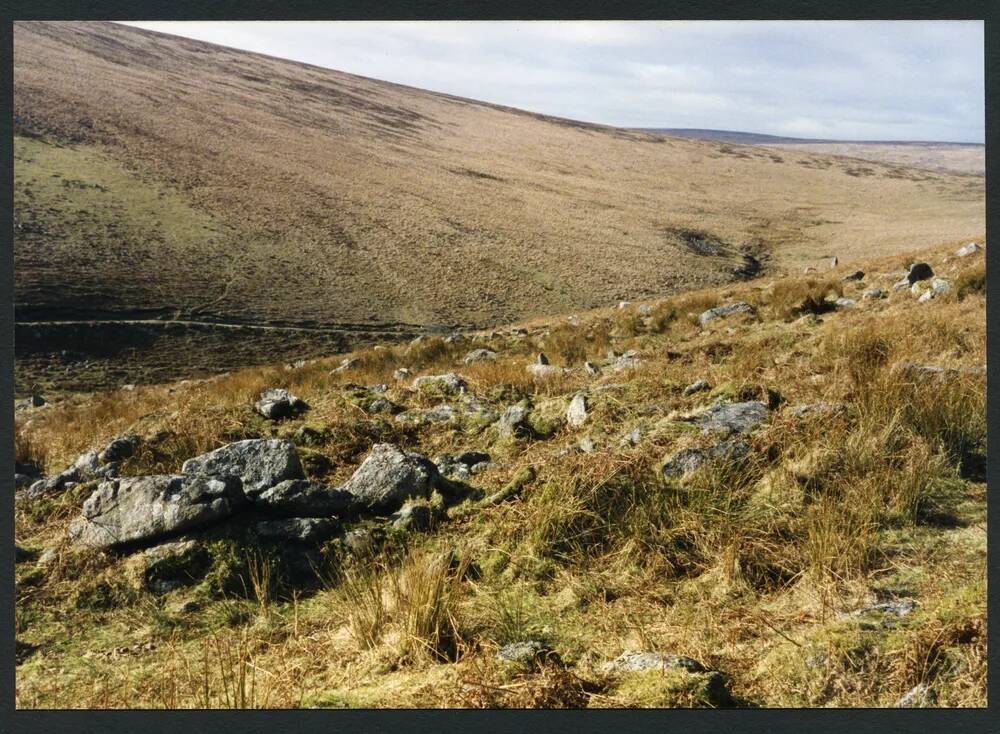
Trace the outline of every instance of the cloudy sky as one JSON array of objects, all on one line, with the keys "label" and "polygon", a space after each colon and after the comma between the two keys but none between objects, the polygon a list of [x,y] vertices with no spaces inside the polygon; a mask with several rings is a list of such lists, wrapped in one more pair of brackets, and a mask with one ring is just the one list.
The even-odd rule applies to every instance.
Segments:
[{"label": "cloudy sky", "polygon": [[628,127],[687,127],[735,130],[804,137],[984,142],[983,24],[978,21],[798,22],[141,22],[134,25],[372,77],[569,118]]}]

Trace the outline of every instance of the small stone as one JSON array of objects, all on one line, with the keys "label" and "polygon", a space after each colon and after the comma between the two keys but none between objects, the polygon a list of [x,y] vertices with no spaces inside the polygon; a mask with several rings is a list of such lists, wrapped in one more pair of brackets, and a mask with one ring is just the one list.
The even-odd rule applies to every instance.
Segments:
[{"label": "small stone", "polygon": [[587,405],[586,398],[583,393],[577,393],[570,402],[566,415],[567,423],[571,428],[579,428],[587,421]]},{"label": "small stone", "polygon": [[635,350],[630,350],[619,357],[618,357],[613,366],[614,372],[619,372],[636,368],[641,365],[641,360],[638,354]]},{"label": "small stone", "polygon": [[745,302],[737,302],[735,303],[717,307],[704,311],[699,317],[699,323],[704,326],[716,319],[738,313],[744,313],[751,314],[755,312],[753,306]]},{"label": "small stone", "polygon": [[463,378],[454,373],[448,373],[444,374],[417,377],[412,384],[413,390],[433,389],[444,394],[455,395],[459,394],[465,391],[467,384]]},{"label": "small stone", "polygon": [[607,673],[623,673],[640,672],[650,670],[683,670],[693,673],[699,673],[708,672],[704,665],[691,658],[683,656],[650,652],[628,651],[617,658],[601,666],[601,671]]},{"label": "small stone", "polygon": [[857,304],[856,300],[850,298],[844,297],[840,297],[835,300],[835,305],[840,308],[854,308]]},{"label": "small stone", "polygon": [[841,281],[845,282],[859,281],[864,278],[865,274],[864,272],[859,270],[851,273],[843,277]]},{"label": "small stone", "polygon": [[619,310],[623,310],[627,308],[631,305],[631,301],[623,300],[618,303],[618,308]]},{"label": "small stone", "polygon": [[496,658],[499,662],[527,666],[533,665],[549,651],[545,644],[537,640],[527,640],[504,645],[498,652]]},{"label": "small stone", "polygon": [[885,291],[880,288],[874,288],[866,290],[863,294],[862,298],[867,300],[880,299],[887,297]]},{"label": "small stone", "polygon": [[683,395],[687,396],[709,389],[710,385],[705,379],[699,379],[684,388]]},{"label": "small stone", "polygon": [[980,252],[983,248],[978,244],[974,242],[970,242],[955,252],[955,256],[960,257],[966,257]]},{"label": "small stone", "polygon": [[918,708],[931,707],[937,705],[937,695],[935,690],[925,684],[921,683],[911,689],[899,699],[896,705],[899,708]]},{"label": "small stone", "polygon": [[642,434],[642,430],[638,427],[622,436],[620,443],[623,447],[633,447],[639,444]]},{"label": "small stone", "polygon": [[550,363],[549,359],[543,352],[539,352],[536,358],[535,364],[540,365],[549,365]]},{"label": "small stone", "polygon": [[586,373],[593,376],[600,374],[600,369],[593,362],[587,361],[584,364],[584,369]]},{"label": "small stone", "polygon": [[497,423],[498,435],[503,438],[516,437],[524,437],[531,435],[531,429],[527,420],[529,412],[527,408],[517,405],[507,407]]},{"label": "small stone", "polygon": [[495,361],[499,357],[497,353],[488,349],[480,348],[472,351],[467,354],[464,359],[464,364],[470,364],[489,361]]},{"label": "small stone", "polygon": [[410,378],[412,373],[409,369],[404,367],[396,369],[393,373],[393,378],[398,381],[402,381],[406,380]]},{"label": "small stone", "polygon": [[256,411],[268,419],[275,420],[296,416],[310,407],[302,400],[285,389],[273,388],[262,391],[260,398],[255,404]]}]

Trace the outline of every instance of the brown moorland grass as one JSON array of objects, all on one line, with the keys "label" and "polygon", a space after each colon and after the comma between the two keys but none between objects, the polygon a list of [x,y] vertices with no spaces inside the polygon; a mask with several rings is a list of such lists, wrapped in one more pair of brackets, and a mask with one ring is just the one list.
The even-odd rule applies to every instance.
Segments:
[{"label": "brown moorland grass", "polygon": [[844,264],[864,260],[873,252],[912,251],[954,237],[976,237],[985,229],[983,179],[867,162],[860,174],[855,160],[802,152],[776,160],[772,150],[664,137],[539,115],[109,23],[15,23],[14,40],[16,299],[20,312],[46,319],[108,314],[305,325],[438,324],[484,325],[610,304],[622,298],[658,297],[732,280],[747,251],[775,272],[823,263],[836,254]]},{"label": "brown moorland grass", "polygon": [[[65,533],[91,486],[16,508],[16,542],[37,555],[17,565],[17,638],[27,647],[17,672],[17,700],[20,707],[211,706],[891,706],[917,683],[932,687],[938,706],[985,705],[985,389],[979,368],[985,361],[985,294],[975,288],[921,304],[908,291],[789,321],[781,312],[787,294],[812,291],[808,276],[710,289],[652,303],[648,321],[636,317],[636,307],[579,313],[579,326],[535,320],[524,337],[507,332],[364,351],[358,370],[331,374],[340,356],[293,368],[255,368],[208,380],[74,396],[17,415],[19,445],[38,447],[51,473],[124,430],[144,435],[143,451],[122,466],[123,474],[178,470],[185,458],[239,437],[311,435],[299,448],[331,458],[321,477],[335,484],[350,475],[375,440],[388,440],[429,455],[473,449],[489,451],[495,464],[471,482],[496,502],[458,505],[428,533],[394,533],[377,555],[298,595],[264,561],[227,565],[232,593],[204,584],[159,594],[143,587],[126,559],[71,547]],[[552,425],[549,436],[506,439],[473,420],[409,427],[369,412],[357,385],[388,384],[387,397],[409,408],[431,407],[438,400],[391,376],[402,365],[417,375],[457,371],[495,411],[520,400]],[[657,470],[665,456],[711,442],[675,419],[719,399],[764,399],[776,409],[769,423],[751,437],[748,462],[710,465],[681,482],[665,481]],[[731,703],[713,696],[707,678],[683,674],[607,676],[599,666],[630,648],[687,655],[728,675]],[[588,377],[581,369],[550,384],[535,384],[524,368],[553,336],[570,368],[610,348],[637,351],[644,362],[634,369]],[[278,423],[264,422],[249,409],[259,389],[286,386],[313,406],[302,417]],[[536,669],[511,671],[493,660],[498,646],[538,638],[559,654]],[[975,280],[984,257],[948,258],[962,241],[917,254],[952,283]],[[865,283],[836,283],[853,299],[871,285],[891,286],[909,255],[864,263]],[[757,313],[700,326],[686,315],[737,299],[754,303]],[[588,422],[571,430],[559,418],[578,389],[589,394]],[[903,599],[918,603],[906,617],[851,614],[877,602]],[[475,346],[488,346],[500,355],[494,364],[464,365],[463,356]],[[939,376],[899,368],[909,362],[967,370]],[[794,415],[790,407],[827,402],[835,411]],[[698,377],[709,381],[709,390],[684,396],[683,389]],[[596,444],[589,454],[574,449],[585,436]],[[619,443],[634,428],[640,431],[637,445]]]}]

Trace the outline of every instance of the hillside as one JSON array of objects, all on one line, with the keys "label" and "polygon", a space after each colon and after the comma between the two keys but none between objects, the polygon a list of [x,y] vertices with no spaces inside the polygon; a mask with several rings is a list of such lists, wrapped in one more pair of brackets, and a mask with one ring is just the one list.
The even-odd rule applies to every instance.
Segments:
[{"label": "hillside", "polygon": [[[300,364],[243,370],[204,380],[64,397],[16,412],[17,496],[17,706],[22,707],[762,707],[984,706],[986,702],[985,267],[983,249],[961,241],[821,272],[731,285],[449,339],[433,337]],[[255,407],[264,389],[283,388],[308,405],[277,394]]]},{"label": "hillside", "polygon": [[[302,348],[310,354],[362,327],[409,331],[429,326],[481,326],[716,285],[756,272],[798,271],[836,254],[843,264],[876,253],[906,252],[954,237],[978,237],[984,230],[983,180],[821,155],[676,139],[552,118],[109,23],[16,23],[14,33],[15,199],[15,298],[18,321],[33,324],[18,331],[18,343],[58,363],[63,331],[46,329],[43,322],[136,319],[191,321],[320,328],[334,336]],[[186,364],[183,358],[148,357],[144,332],[122,347],[140,382],[164,378],[162,364]],[[19,374],[19,391],[31,380],[58,384],[60,374]],[[73,382],[76,388],[116,384],[101,375]],[[225,334],[212,343],[219,354],[234,340]],[[297,356],[260,351],[260,362]],[[162,371],[145,376],[140,368],[151,363]]]}]

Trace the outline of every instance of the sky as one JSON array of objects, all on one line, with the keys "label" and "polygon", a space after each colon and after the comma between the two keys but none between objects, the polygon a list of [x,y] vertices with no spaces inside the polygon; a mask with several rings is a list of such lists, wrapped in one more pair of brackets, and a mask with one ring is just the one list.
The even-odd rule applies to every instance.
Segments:
[{"label": "sky", "polygon": [[984,42],[982,21],[598,21],[508,22],[464,21],[385,22],[151,21],[133,25],[422,88],[573,119],[625,127],[708,128],[790,136],[858,140],[928,140],[984,143]]}]

